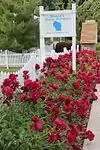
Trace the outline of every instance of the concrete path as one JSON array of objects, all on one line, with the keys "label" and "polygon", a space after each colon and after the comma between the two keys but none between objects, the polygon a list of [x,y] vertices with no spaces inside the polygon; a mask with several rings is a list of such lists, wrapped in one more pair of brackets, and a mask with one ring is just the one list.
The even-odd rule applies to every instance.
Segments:
[{"label": "concrete path", "polygon": [[95,135],[95,138],[93,142],[89,142],[88,140],[85,140],[83,150],[100,150],[100,85],[97,85],[97,89],[98,91],[96,93],[98,97],[98,100],[93,102],[93,103],[92,107],[89,121],[88,125],[88,129],[92,131]]}]

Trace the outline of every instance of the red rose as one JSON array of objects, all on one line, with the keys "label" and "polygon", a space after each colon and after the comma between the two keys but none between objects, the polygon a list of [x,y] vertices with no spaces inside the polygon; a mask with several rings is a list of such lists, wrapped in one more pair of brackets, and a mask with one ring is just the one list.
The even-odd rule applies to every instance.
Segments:
[{"label": "red rose", "polygon": [[87,132],[86,130],[87,139],[88,137],[89,141],[95,140],[94,139],[95,135],[91,132],[93,131],[88,130]]},{"label": "red rose", "polygon": [[21,102],[25,100],[26,98],[26,94],[22,93],[23,94],[20,94],[19,98]]},{"label": "red rose", "polygon": [[40,65],[38,64],[36,64],[35,67],[36,70],[39,70],[40,69]]},{"label": "red rose", "polygon": [[69,143],[70,143],[74,144],[75,142],[76,137],[75,137],[71,131],[68,131],[66,135],[67,140],[68,138]]},{"label": "red rose", "polygon": [[33,80],[27,79],[24,81],[24,86],[26,87],[31,85],[32,81]]},{"label": "red rose", "polygon": [[92,96],[93,100],[97,100],[98,98],[94,92],[93,91]]},{"label": "red rose", "polygon": [[24,70],[23,73],[25,75],[29,73],[29,71],[28,70]]},{"label": "red rose", "polygon": [[2,91],[3,94],[11,97],[12,99],[13,95],[13,91],[12,88],[11,88],[7,86],[3,88]]},{"label": "red rose", "polygon": [[73,82],[72,84],[75,89],[79,89],[80,87],[80,82],[78,81]]},{"label": "red rose", "polygon": [[33,130],[42,132],[43,130],[42,123],[43,122],[36,117],[37,116],[32,116],[32,122],[30,126],[30,130],[33,131]]},{"label": "red rose", "polygon": [[16,80],[16,75],[14,74],[10,74],[9,77],[9,79],[14,80]]},{"label": "red rose", "polygon": [[4,78],[3,85],[4,86],[9,86],[11,83],[11,79],[7,78],[5,80]]},{"label": "red rose", "polygon": [[57,128],[61,130],[66,130],[66,125],[65,121],[58,118],[57,118],[53,120],[53,124],[56,125]]},{"label": "red rose", "polygon": [[61,141],[61,137],[60,133],[56,132],[49,132],[48,137],[49,135],[49,139],[48,140],[51,145],[52,143],[57,141],[57,140]]}]

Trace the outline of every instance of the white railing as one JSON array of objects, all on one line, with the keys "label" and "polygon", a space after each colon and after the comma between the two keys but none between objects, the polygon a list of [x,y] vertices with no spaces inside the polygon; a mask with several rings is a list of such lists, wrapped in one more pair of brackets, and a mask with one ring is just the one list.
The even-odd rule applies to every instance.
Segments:
[{"label": "white railing", "polygon": [[[37,50],[30,53],[17,53],[11,52],[7,50],[6,50],[2,52],[1,50],[0,55],[0,67],[7,67],[5,68],[14,67],[20,67],[18,68],[22,67],[21,68],[29,61],[32,56],[36,56],[35,57],[40,59],[41,61],[40,56],[40,49],[37,49]],[[52,52],[53,46],[51,50],[50,49],[51,47],[49,46],[47,46],[45,47],[46,51],[46,56],[44,57],[52,56]],[[77,44],[77,50],[79,50],[79,46]],[[65,47],[64,50],[66,52],[67,52]],[[55,55],[57,55],[56,53]],[[72,50],[72,47],[71,48]]]},{"label": "white railing", "polygon": [[0,67],[7,67],[5,68],[14,67],[23,67],[29,60],[34,54],[35,57],[39,57],[39,50],[35,51],[31,53],[14,53],[8,52],[6,49],[5,51],[0,53]]},{"label": "white railing", "polygon": [[[1,66],[6,67],[22,67],[22,66],[24,67],[17,72],[14,73],[19,75],[18,76],[20,83],[23,83],[23,77],[22,75],[24,70],[29,70],[30,77],[32,80],[36,78],[35,69],[35,65],[36,63],[40,64],[41,68],[42,67],[42,63],[40,57],[40,50],[38,49],[39,50],[32,52],[34,53],[26,53],[22,54],[12,53],[7,53],[7,50],[4,54],[4,51],[2,55],[0,52],[0,68]],[[59,53],[55,53],[54,49],[53,51],[52,49],[51,52],[47,51],[46,54],[45,58],[46,57],[47,59],[47,57],[58,58],[59,55],[62,55],[66,53],[67,53],[68,55],[71,50],[72,52],[72,46],[71,49],[69,52],[65,47],[64,50],[64,52]],[[10,73],[8,71],[8,73],[1,71],[0,74],[0,81],[2,81],[9,76]],[[77,53],[79,50],[79,46],[77,46]]]}]

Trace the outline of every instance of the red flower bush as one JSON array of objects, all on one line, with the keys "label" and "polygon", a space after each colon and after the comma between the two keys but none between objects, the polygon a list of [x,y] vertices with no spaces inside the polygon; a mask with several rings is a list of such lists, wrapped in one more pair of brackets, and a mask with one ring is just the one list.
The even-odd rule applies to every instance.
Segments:
[{"label": "red flower bush", "polygon": [[[92,131],[86,130],[86,126],[84,126],[84,121],[87,120],[88,114],[91,104],[93,100],[97,100],[97,96],[95,94],[96,88],[96,84],[100,82],[100,61],[96,61],[96,53],[93,51],[87,51],[83,50],[79,52],[78,51],[77,56],[77,71],[76,73],[72,71],[71,61],[72,59],[72,52],[68,53],[70,54],[60,55],[57,59],[47,58],[43,65],[43,67],[40,71],[44,73],[44,77],[38,80],[33,81],[29,79],[28,71],[26,69],[23,73],[24,81],[24,85],[20,87],[15,75],[11,74],[8,79],[5,79],[3,83],[2,93],[6,99],[3,99],[3,103],[7,103],[8,107],[12,104],[15,90],[19,88],[18,98],[19,102],[23,103],[27,102],[33,106],[34,110],[32,118],[32,122],[30,125],[30,131],[39,131],[48,135],[48,139],[49,143],[62,142],[68,146],[69,144],[70,149],[77,150],[81,150],[79,143],[81,143],[82,139],[89,139],[91,142],[94,138]],[[36,63],[35,67],[36,71],[40,69],[40,66]],[[41,106],[41,109],[38,109],[38,106]]]}]

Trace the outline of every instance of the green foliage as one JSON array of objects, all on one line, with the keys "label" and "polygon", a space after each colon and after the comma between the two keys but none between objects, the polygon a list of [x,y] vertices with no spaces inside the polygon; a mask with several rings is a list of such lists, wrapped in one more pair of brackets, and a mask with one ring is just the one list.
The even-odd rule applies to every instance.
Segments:
[{"label": "green foliage", "polygon": [[[67,9],[65,8],[70,9],[72,5],[72,1],[70,0],[19,0],[0,0],[0,49],[4,49],[3,50],[7,49],[18,52],[21,52],[27,49],[31,49],[30,48],[39,46],[39,22],[38,20],[34,20],[34,16],[33,14],[34,12],[37,16],[38,14],[38,7],[39,5],[43,5],[45,8],[45,10],[52,10]],[[77,8],[77,36],[78,40],[80,40],[80,36],[82,23],[83,22],[88,19],[91,20],[95,19],[98,23],[98,40],[100,40],[100,34],[99,36],[100,30],[100,5],[100,1],[98,0],[76,0]]]},{"label": "green foliage", "polygon": [[96,50],[99,51],[100,51],[100,43],[99,41],[96,45]]},{"label": "green foliage", "polygon": [[46,10],[55,10],[64,9],[64,4],[62,0],[42,0],[42,3]]},{"label": "green foliage", "polygon": [[[9,78],[4,80],[2,88],[2,95],[0,103],[0,150],[38,150],[36,149],[43,150],[63,150],[70,149],[70,146],[73,147],[73,143],[67,142],[66,134],[68,133],[70,128],[70,124],[75,125],[75,129],[80,122],[82,125],[86,125],[87,117],[87,112],[91,105],[89,102],[93,102],[93,98],[97,99],[96,95],[93,96],[96,85],[96,80],[94,79],[94,75],[98,79],[99,75],[96,74],[99,68],[98,63],[96,67],[93,62],[96,62],[96,57],[95,52],[89,51],[80,51],[77,55],[77,73],[72,72],[71,67],[71,59],[66,54],[61,56],[57,59],[47,58],[43,69],[46,69],[47,76],[39,78],[39,81],[32,82],[28,79],[25,80],[24,85],[17,87],[15,75],[13,74],[10,75]],[[61,138],[57,139],[49,139],[47,135],[53,132],[51,131],[61,133]],[[82,135],[86,135],[82,132],[77,134],[77,140],[75,136],[75,142],[81,146],[83,141]],[[59,126],[55,125],[55,121],[54,123],[55,118],[62,119]],[[37,130],[36,127],[36,120],[30,118],[35,116],[42,122],[37,124]],[[13,86],[17,89],[12,92]],[[10,102],[11,106],[10,105],[6,106],[7,102]],[[43,131],[39,129],[43,126]],[[25,97],[21,97],[23,93]],[[32,124],[31,128],[28,127]],[[51,141],[53,144],[48,143]],[[67,107],[67,110],[63,109],[65,108]],[[65,125],[65,128],[61,128]],[[95,73],[95,68],[97,70]],[[40,96],[36,98],[35,96]],[[71,134],[75,133],[73,131]],[[40,70],[36,70],[36,72]]]},{"label": "green foliage", "polygon": [[[40,99],[37,105],[30,104],[26,102],[22,103],[19,103],[15,98],[15,102],[13,103],[12,104],[10,108],[9,108],[5,105],[0,103],[0,150],[38,150],[36,149],[43,150],[64,150],[64,143],[49,144],[47,138],[48,135],[47,132],[49,128],[44,126],[44,131],[42,132],[35,131],[33,132],[30,131],[29,126],[31,123],[31,117],[33,114],[41,118],[45,119],[46,115],[47,116],[45,111],[43,110],[44,106],[43,102]],[[43,120],[42,121],[43,123]]]},{"label": "green foliage", "polygon": [[0,21],[0,49],[8,49],[16,51],[20,51],[28,49],[35,46],[35,47],[38,46],[39,42],[39,29],[38,25],[40,23],[36,20],[34,20],[34,16],[33,14],[36,8],[40,3],[42,1],[38,0],[37,1],[33,0],[13,0],[7,0],[3,1],[4,0],[0,1]]},{"label": "green foliage", "polygon": [[99,38],[100,34],[99,36],[100,32],[100,1],[98,0],[88,0],[84,2],[81,6],[77,7],[77,33],[78,39],[80,37],[81,29],[82,22],[85,22],[85,20],[95,20],[98,24],[98,39],[100,40]]}]

